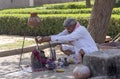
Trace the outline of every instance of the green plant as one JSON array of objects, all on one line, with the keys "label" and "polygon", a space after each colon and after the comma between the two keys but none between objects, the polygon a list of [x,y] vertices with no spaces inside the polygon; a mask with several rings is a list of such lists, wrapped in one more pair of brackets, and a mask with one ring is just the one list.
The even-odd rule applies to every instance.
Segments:
[{"label": "green plant", "polygon": [[[31,28],[26,24],[29,16],[28,14],[0,14],[0,34],[17,35],[23,35],[24,33],[29,36],[40,35],[47,35],[56,34],[58,33],[64,29],[62,24],[63,24],[64,19],[67,18],[74,18],[80,22],[80,24],[87,27],[89,18],[91,16],[88,14],[53,14],[43,15],[39,15],[39,17],[40,17],[42,21],[41,25],[38,28],[34,29],[36,28]],[[109,28],[108,31],[108,35],[113,36],[114,36],[118,33],[120,32],[120,16],[118,15],[112,15]]]},{"label": "green plant", "polygon": [[[41,10],[34,8],[35,9],[31,8],[33,9],[10,9],[2,10],[1,9],[0,14],[29,14],[35,12],[39,14],[91,14],[92,9],[90,8],[76,9],[45,9]],[[112,14],[116,14],[120,15],[120,8],[114,8],[112,12]]]},{"label": "green plant", "polygon": [[84,1],[82,2],[70,2],[64,3],[50,4],[46,4],[42,6],[47,8],[45,9],[77,9],[86,8],[86,5]]},{"label": "green plant", "polygon": [[120,7],[120,0],[116,0],[115,7]]}]

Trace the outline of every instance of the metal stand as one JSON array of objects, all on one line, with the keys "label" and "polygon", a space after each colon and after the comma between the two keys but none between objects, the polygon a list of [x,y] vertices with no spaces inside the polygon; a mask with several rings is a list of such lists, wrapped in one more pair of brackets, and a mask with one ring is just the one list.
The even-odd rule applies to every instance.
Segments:
[{"label": "metal stand", "polygon": [[[21,51],[19,62],[19,68],[23,69],[21,65],[23,52],[24,52],[24,48],[25,38],[25,32],[24,30],[24,34],[23,41]],[[38,48],[38,43],[36,43],[37,45]],[[36,32],[35,35],[36,37]]]},{"label": "metal stand", "polygon": [[[23,70],[22,66],[21,65],[22,57],[24,45],[25,39],[25,32],[24,34],[23,43],[22,44],[22,48],[19,61],[19,67],[17,67]],[[19,71],[21,70],[16,70],[14,71],[8,72],[4,74],[1,75],[5,75]]]},{"label": "metal stand", "polygon": [[56,55],[55,48],[52,48],[51,43],[49,41],[50,51],[50,58],[52,58],[55,62],[56,59]]},{"label": "metal stand", "polygon": [[22,48],[19,61],[19,68],[23,69],[22,68],[21,64],[23,52],[24,50],[23,51],[25,39],[25,32],[24,34],[22,46]]}]

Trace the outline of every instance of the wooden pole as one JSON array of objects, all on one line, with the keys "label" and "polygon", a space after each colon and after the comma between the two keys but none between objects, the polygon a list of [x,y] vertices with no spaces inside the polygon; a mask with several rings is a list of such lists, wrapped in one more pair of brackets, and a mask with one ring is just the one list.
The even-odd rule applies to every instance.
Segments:
[{"label": "wooden pole", "polygon": [[[4,51],[0,51],[0,57],[3,57],[8,56],[21,54],[21,48],[19,48],[17,49],[10,50]],[[32,52],[35,48],[36,50],[36,45],[34,46],[24,47],[23,49],[23,53],[27,53]],[[41,49],[44,49],[49,48],[49,44],[47,43],[38,47]],[[58,44],[50,44],[53,46],[60,45]]]}]

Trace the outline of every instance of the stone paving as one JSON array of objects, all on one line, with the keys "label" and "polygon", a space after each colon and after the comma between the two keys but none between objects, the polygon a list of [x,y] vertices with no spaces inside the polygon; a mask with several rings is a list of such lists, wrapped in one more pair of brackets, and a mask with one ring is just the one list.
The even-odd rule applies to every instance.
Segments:
[{"label": "stone paving", "polygon": [[[23,70],[20,68],[19,67],[19,63],[20,55],[11,55],[13,56],[0,57],[0,79],[74,79],[72,73],[73,69],[77,66],[73,65],[71,65],[63,70],[65,70],[66,71],[62,73],[58,73],[54,71],[46,71],[36,72],[32,72],[32,73],[25,69],[31,68],[29,67],[28,67],[24,69]],[[12,43],[19,39],[23,39],[23,37],[15,36],[0,35],[0,44],[2,45],[8,43],[6,44]],[[23,67],[24,68],[24,66],[26,66],[30,65],[30,60],[31,52],[23,54],[22,58],[22,62],[21,64]],[[61,53],[58,53],[61,52],[57,49],[56,48],[57,52],[56,50],[57,53],[58,51],[57,57],[63,57],[65,56]],[[46,49],[43,51],[47,52],[46,55],[49,56],[49,49]],[[28,37],[27,39],[29,39]]]},{"label": "stone paving", "polygon": [[[32,74],[30,70],[26,70],[27,69],[21,70],[19,67],[19,61],[20,55],[15,55],[13,56],[1,57],[0,60],[0,79],[74,79],[72,75],[72,72],[75,67],[76,67],[75,65],[71,65],[63,70],[65,70],[66,71],[62,73],[58,73],[54,71],[49,71],[33,72]],[[23,69],[25,65],[26,66],[30,65],[30,57],[31,53],[27,53],[23,55],[22,57],[22,61],[21,65],[23,66]],[[59,54],[59,58],[60,56],[63,57],[63,54]],[[26,68],[28,69],[28,67]]]},{"label": "stone paving", "polygon": [[[36,72],[32,72],[30,71],[30,67],[26,67],[26,68],[24,67],[30,65],[30,60],[31,52],[30,52],[28,53],[23,54],[22,59],[22,63],[21,63],[24,69],[22,71],[19,67],[19,63],[20,55],[15,55],[3,57],[0,57],[0,79],[74,79],[73,75],[72,74],[73,69],[78,65],[75,64],[68,66],[70,67],[64,68],[65,72],[59,73],[58,73],[54,71],[46,71]],[[6,38],[10,36],[0,36],[0,42],[1,44],[10,43],[14,42],[16,40],[16,36],[14,40],[14,37],[10,37],[9,40]],[[110,79],[108,78],[112,79],[117,79],[113,77],[110,78],[109,76],[109,78],[106,76],[99,76],[101,77],[97,77],[89,78],[90,79]],[[57,58],[61,57],[65,57],[65,55],[61,53],[58,49],[59,48],[56,48],[57,56]],[[46,55],[49,56],[49,49],[46,49],[43,51],[47,52]],[[23,37],[19,38],[22,39],[23,39]],[[4,41],[3,39],[2,37],[4,37]]]}]

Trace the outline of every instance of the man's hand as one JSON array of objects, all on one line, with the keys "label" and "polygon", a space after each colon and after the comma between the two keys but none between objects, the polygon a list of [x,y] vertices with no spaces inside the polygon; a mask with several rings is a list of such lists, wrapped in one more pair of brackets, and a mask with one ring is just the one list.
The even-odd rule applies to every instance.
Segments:
[{"label": "man's hand", "polygon": [[36,43],[40,43],[47,42],[51,41],[51,37],[47,36],[43,36],[45,37],[36,37],[35,39]]},{"label": "man's hand", "polygon": [[35,37],[35,42],[38,43],[42,43],[41,37]]}]

